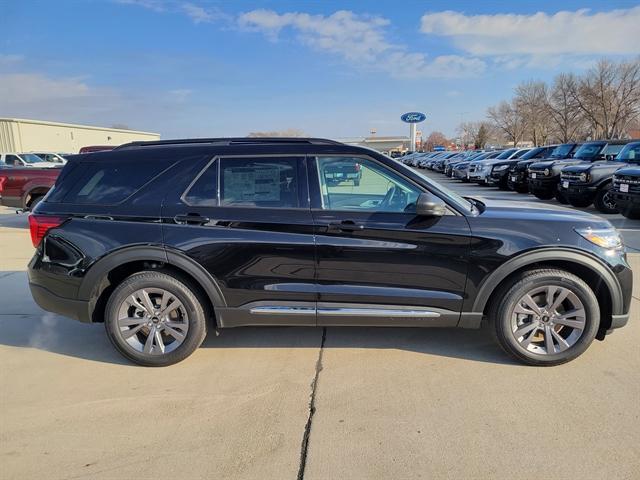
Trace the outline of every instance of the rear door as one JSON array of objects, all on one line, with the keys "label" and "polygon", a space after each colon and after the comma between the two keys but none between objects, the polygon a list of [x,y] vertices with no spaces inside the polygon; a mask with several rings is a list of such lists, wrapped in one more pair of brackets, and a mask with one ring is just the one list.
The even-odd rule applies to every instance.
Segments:
[{"label": "rear door", "polygon": [[[310,159],[309,165],[312,211],[316,228],[318,299],[318,325],[392,325],[450,326],[458,324],[464,295],[470,240],[470,231],[466,218],[452,211],[446,216],[428,218],[415,215],[415,200],[424,189],[377,160],[367,157],[318,156]],[[336,180],[332,174],[338,166],[345,171],[359,171],[359,177]]]},{"label": "rear door", "polygon": [[217,156],[207,160],[200,170],[189,174],[191,182],[168,196],[162,209],[164,241],[168,248],[182,252],[204,267],[217,283],[226,305],[216,309],[216,317],[223,327],[269,324],[316,325],[315,253],[312,218],[309,205],[305,157],[298,155],[271,155]]}]

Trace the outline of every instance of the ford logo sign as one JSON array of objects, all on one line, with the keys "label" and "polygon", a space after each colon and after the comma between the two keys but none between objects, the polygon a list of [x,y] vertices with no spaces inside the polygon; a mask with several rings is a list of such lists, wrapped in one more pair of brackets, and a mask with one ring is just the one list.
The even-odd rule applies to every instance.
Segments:
[{"label": "ford logo sign", "polygon": [[401,118],[402,121],[408,123],[419,123],[425,120],[427,116],[423,113],[417,112],[409,112],[402,115]]}]

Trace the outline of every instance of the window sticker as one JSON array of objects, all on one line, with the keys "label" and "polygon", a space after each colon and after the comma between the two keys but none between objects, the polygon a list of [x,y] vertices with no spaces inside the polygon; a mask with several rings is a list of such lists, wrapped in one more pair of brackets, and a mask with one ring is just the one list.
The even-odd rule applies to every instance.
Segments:
[{"label": "window sticker", "polygon": [[223,196],[225,203],[244,202],[253,202],[280,201],[281,188],[280,187],[280,168],[231,167],[224,170],[224,189]]}]

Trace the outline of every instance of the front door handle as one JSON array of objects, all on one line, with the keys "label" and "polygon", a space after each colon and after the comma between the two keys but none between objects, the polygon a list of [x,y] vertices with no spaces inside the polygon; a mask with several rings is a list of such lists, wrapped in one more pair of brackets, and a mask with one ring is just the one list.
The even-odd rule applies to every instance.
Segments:
[{"label": "front door handle", "polygon": [[207,217],[202,216],[199,214],[190,213],[186,214],[176,215],[173,220],[178,224],[193,225],[203,225],[209,222],[211,220]]},{"label": "front door handle", "polygon": [[340,222],[329,223],[329,230],[350,232],[359,231],[364,229],[364,224],[357,223],[351,220],[345,220]]}]

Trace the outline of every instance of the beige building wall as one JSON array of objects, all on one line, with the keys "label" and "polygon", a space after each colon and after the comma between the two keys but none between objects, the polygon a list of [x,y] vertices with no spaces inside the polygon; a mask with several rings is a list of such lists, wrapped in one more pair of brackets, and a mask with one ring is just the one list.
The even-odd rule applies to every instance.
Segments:
[{"label": "beige building wall", "polygon": [[22,119],[0,118],[0,152],[17,152],[46,151],[68,153],[78,153],[79,149],[85,146],[96,145],[111,145],[115,146],[134,141],[150,141],[160,139],[160,135],[156,133],[88,126]]}]

